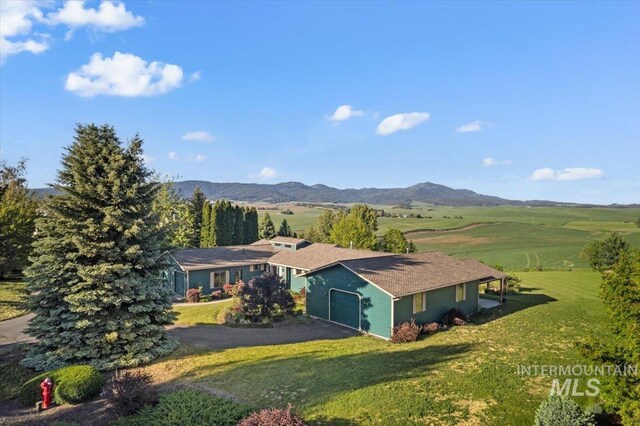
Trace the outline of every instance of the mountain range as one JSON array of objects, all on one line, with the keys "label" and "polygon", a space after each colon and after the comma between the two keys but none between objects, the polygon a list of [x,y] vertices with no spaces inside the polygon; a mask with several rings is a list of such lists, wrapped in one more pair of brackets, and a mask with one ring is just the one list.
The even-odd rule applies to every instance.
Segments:
[{"label": "mountain range", "polygon": [[[226,199],[236,201],[282,203],[288,202],[309,203],[360,203],[388,205],[408,204],[412,202],[420,202],[436,205],[459,206],[498,206],[502,205],[521,206],[577,206],[588,207],[593,205],[539,200],[512,200],[489,195],[480,194],[467,189],[456,189],[443,185],[428,182],[420,183],[404,188],[376,188],[340,189],[321,184],[309,185],[298,182],[286,182],[274,184],[240,183],[222,183],[197,180],[174,181],[174,186],[179,195],[187,197],[199,186],[208,199]],[[37,188],[33,190],[39,195],[51,194],[55,192],[52,188]]]}]

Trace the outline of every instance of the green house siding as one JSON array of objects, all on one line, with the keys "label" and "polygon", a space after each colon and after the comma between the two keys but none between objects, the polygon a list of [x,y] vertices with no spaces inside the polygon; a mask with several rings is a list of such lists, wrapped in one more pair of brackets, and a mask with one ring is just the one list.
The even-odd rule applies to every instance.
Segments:
[{"label": "green house siding", "polygon": [[[336,320],[336,312],[330,317],[330,302],[333,302],[334,310],[339,308],[353,310],[360,308],[359,329],[366,332],[389,339],[391,332],[391,307],[392,301],[391,296],[381,290],[340,265],[337,265],[312,274],[307,277],[307,295],[306,305],[308,314],[327,320]],[[349,325],[353,312],[342,312],[337,314],[338,320],[344,324]],[[354,305],[354,299],[347,296],[339,295],[330,296],[337,291],[355,293],[360,301]]]},{"label": "green house siding", "polygon": [[237,270],[241,271],[241,277],[244,282],[248,282],[253,278],[262,274],[264,271],[250,271],[250,266],[246,266],[227,268],[221,268],[201,270],[193,270],[188,272],[189,282],[189,288],[197,288],[202,287],[202,293],[206,295],[217,289],[220,289],[220,286],[214,287],[213,281],[211,277],[211,273],[216,272],[224,272],[228,271],[229,275],[229,282],[234,283],[234,275]]},{"label": "green house siding", "polygon": [[455,286],[446,287],[426,292],[426,310],[415,314],[413,312],[413,295],[405,296],[394,301],[394,324],[410,321],[413,317],[417,323],[433,322],[437,322],[441,319],[445,312],[452,308],[456,307],[469,315],[478,312],[478,281],[466,283],[466,296],[465,300],[458,302],[455,301]]}]

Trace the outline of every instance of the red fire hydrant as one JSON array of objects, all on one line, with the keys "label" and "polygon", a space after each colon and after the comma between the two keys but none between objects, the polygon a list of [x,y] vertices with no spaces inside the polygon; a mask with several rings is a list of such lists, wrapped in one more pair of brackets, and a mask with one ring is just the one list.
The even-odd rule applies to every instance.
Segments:
[{"label": "red fire hydrant", "polygon": [[42,409],[47,409],[51,405],[51,401],[53,388],[53,384],[52,379],[48,377],[43,381],[41,382],[40,387],[42,391],[42,399],[43,397]]}]

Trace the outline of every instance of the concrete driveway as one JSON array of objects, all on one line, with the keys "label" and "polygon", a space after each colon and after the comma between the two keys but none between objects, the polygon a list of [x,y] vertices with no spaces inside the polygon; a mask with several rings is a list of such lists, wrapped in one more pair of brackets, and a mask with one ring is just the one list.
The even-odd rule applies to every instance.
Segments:
[{"label": "concrete driveway", "polygon": [[26,330],[27,321],[33,317],[33,314],[28,314],[19,317],[3,321],[0,322],[0,347],[15,344],[15,343],[30,342],[34,341],[34,338],[24,333],[25,328]]},{"label": "concrete driveway", "polygon": [[296,343],[317,340],[329,340],[347,338],[358,334],[357,331],[321,320],[313,320],[307,324],[289,325],[276,328],[236,328],[220,326],[175,326],[170,328],[170,334],[179,338],[182,343],[199,348],[218,350],[231,348]]}]

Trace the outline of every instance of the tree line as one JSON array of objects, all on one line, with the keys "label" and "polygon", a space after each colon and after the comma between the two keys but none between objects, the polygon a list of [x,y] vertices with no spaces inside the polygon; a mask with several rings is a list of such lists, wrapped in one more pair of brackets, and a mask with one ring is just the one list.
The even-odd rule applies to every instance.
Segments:
[{"label": "tree line", "polygon": [[380,239],[375,235],[378,228],[377,211],[365,204],[356,204],[347,210],[337,210],[325,209],[317,220],[316,224],[309,227],[301,236],[309,241],[335,244],[342,247],[380,251],[395,253],[401,253],[416,252],[416,245],[406,238],[402,232],[396,229],[389,229]]},{"label": "tree line", "polygon": [[[205,247],[250,244],[258,240],[258,214],[255,207],[250,208],[237,205],[233,206],[230,201],[218,200],[212,205],[207,201],[203,202],[202,208],[200,212],[201,223],[199,247]],[[199,188],[195,188],[198,194],[194,193],[192,199],[197,196],[199,198],[202,193]]]}]

